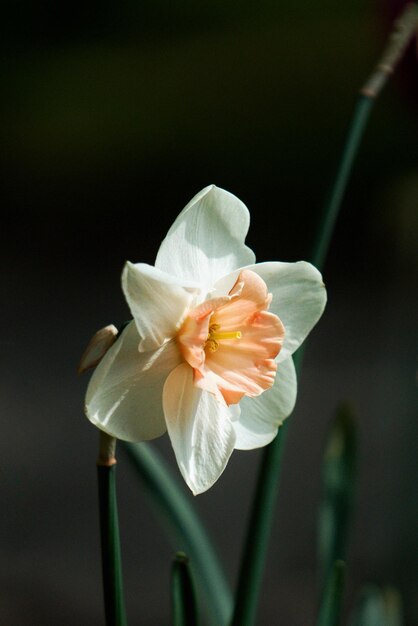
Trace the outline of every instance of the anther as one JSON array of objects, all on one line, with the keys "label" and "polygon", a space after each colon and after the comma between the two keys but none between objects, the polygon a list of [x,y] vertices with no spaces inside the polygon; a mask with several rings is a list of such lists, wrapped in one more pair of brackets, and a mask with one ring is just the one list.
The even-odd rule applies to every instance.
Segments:
[{"label": "anther", "polygon": [[231,331],[219,332],[220,325],[215,323],[210,325],[207,340],[205,346],[212,352],[218,351],[219,346],[219,342],[223,340],[241,339],[242,335],[241,331]]}]

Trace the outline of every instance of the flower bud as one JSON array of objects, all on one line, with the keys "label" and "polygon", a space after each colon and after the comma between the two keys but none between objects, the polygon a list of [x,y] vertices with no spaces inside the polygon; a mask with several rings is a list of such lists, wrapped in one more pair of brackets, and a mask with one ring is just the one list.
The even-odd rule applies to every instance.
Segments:
[{"label": "flower bud", "polygon": [[81,374],[91,368],[94,368],[100,361],[116,340],[118,333],[117,328],[112,324],[110,324],[95,333],[88,344],[81,358],[76,373]]}]

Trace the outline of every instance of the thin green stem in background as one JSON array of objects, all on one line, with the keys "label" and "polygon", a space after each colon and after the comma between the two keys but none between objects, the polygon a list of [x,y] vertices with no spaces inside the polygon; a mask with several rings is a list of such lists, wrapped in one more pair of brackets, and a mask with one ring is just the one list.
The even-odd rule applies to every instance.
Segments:
[{"label": "thin green stem in background", "polygon": [[148,444],[135,444],[123,442],[123,446],[142,480],[148,495],[165,530],[175,546],[181,549],[190,557],[191,569],[198,587],[199,594],[205,606],[208,618],[213,626],[220,626],[228,624],[232,611],[232,597],[228,583],[214,549],[202,524],[189,499],[171,474],[167,466],[156,450]]},{"label": "thin green stem in background", "polygon": [[[288,422],[285,422],[275,440],[265,449],[261,463],[241,566],[237,590],[233,626],[252,626],[255,622],[256,613],[270,534],[276,502],[284,444],[287,436]],[[330,199],[325,208],[321,226],[319,230],[311,260],[321,269],[329,246],[344,192],[357,150],[371,106],[371,101],[362,95],[354,112],[354,117],[335,182],[330,195]],[[294,356],[298,375],[300,370],[300,352]]]},{"label": "thin green stem in background", "polygon": [[356,469],[357,445],[357,429],[351,408],[344,404],[339,407],[331,425],[325,450],[322,466],[322,496],[319,509],[318,530],[318,558],[321,587],[324,587],[330,571],[337,560],[345,561],[348,538],[349,524],[352,510]]},{"label": "thin green stem in background", "polygon": [[[322,269],[346,188],[371,109],[384,84],[416,31],[418,20],[418,12],[416,4],[407,6],[395,25],[382,56],[375,70],[361,90],[354,112],[338,170],[328,200],[325,205],[317,236],[315,238],[311,260],[318,268]],[[253,626],[255,620],[268,546],[275,508],[284,446],[288,427],[286,422],[273,442],[265,449],[260,468],[242,558],[236,594],[235,609],[232,626]],[[298,373],[300,369],[300,357],[297,353],[295,360]]]},{"label": "thin green stem in background", "polygon": [[172,614],[172,626],[198,626],[198,614],[193,582],[189,566],[189,561],[187,556],[182,552],[178,552],[172,565],[171,580]]},{"label": "thin green stem in background", "polygon": [[317,621],[317,626],[338,626],[340,618],[345,572],[345,565],[343,561],[336,560],[328,575]]},{"label": "thin green stem in background", "polygon": [[323,267],[341,204],[364,131],[372,108],[377,98],[405,51],[412,38],[416,34],[418,22],[418,8],[416,3],[408,3],[395,23],[386,45],[375,69],[361,88],[334,183],[324,208],[317,236],[315,240],[311,260],[319,269]]},{"label": "thin green stem in background", "polygon": [[344,194],[358,149],[365,129],[374,100],[369,97],[360,95],[357,102],[353,117],[352,122],[344,148],[340,165],[337,175],[328,200],[325,206],[320,224],[319,230],[311,256],[312,263],[319,269],[323,267],[341,205]]},{"label": "thin green stem in background", "polygon": [[[101,449],[97,466],[98,476],[100,522],[103,586],[106,626],[127,626],[124,601],[118,517],[115,477],[116,471],[116,461],[114,457],[114,440],[101,432]],[[105,447],[107,454],[102,454]],[[110,446],[106,445],[110,442]]]}]

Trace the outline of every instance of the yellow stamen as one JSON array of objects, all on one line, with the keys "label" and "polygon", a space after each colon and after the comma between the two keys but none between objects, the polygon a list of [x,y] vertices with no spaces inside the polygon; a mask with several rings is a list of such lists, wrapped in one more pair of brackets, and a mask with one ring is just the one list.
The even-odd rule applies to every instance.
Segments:
[{"label": "yellow stamen", "polygon": [[215,332],[210,334],[211,338],[217,341],[223,340],[234,339],[241,339],[242,335],[241,331],[233,331],[229,332]]},{"label": "yellow stamen", "polygon": [[220,328],[220,324],[212,324],[209,328],[209,332],[205,346],[212,352],[215,352],[219,347],[219,341],[226,340],[237,339],[241,339],[242,335],[241,331],[218,332]]}]

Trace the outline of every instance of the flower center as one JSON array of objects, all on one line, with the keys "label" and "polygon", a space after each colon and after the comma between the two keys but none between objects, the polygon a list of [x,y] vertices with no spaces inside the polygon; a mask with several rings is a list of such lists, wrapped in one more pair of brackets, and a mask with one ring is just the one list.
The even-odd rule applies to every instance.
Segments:
[{"label": "flower center", "polygon": [[234,331],[224,332],[220,331],[220,324],[214,323],[209,326],[209,330],[206,342],[205,341],[204,349],[208,348],[209,352],[216,352],[219,347],[219,341],[226,340],[237,339],[241,339],[242,335],[241,331]]}]

